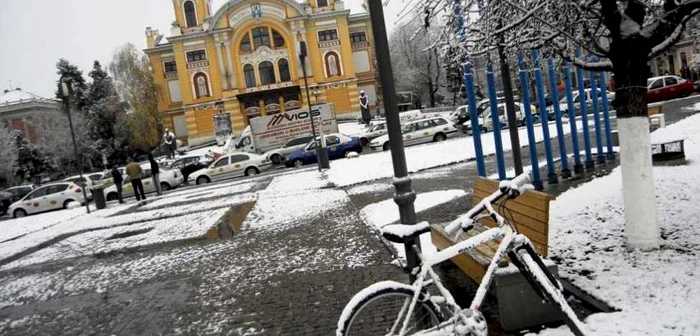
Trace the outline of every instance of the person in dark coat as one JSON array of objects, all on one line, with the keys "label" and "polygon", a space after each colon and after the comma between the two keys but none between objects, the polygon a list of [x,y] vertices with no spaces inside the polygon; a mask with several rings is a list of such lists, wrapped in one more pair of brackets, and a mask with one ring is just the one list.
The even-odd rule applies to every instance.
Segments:
[{"label": "person in dark coat", "polygon": [[122,196],[122,191],[123,177],[117,168],[117,165],[113,165],[111,172],[112,178],[117,190],[118,198],[119,203],[122,204],[124,203]]},{"label": "person in dark coat", "polygon": [[153,158],[152,154],[148,154],[148,159],[150,163],[150,165],[152,176],[152,180],[156,189],[157,195],[160,196],[162,195],[161,187],[159,179],[159,166],[157,162]]},{"label": "person in dark coat", "polygon": [[360,105],[363,123],[367,125],[369,125],[371,118],[370,112],[369,109],[369,101],[367,96],[366,96],[364,91],[360,91],[359,101]]}]

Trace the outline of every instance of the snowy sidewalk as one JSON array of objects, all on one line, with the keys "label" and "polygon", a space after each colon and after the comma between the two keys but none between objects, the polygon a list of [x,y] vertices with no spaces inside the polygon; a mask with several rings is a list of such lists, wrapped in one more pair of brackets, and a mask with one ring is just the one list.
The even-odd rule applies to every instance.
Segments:
[{"label": "snowy sidewalk", "polygon": [[[700,285],[698,270],[700,266],[700,226],[696,223],[700,215],[700,115],[695,115],[652,134],[652,139],[672,134],[686,137],[685,146],[687,165],[654,167],[662,243],[661,249],[649,252],[627,251],[625,247],[624,219],[620,168],[616,168],[610,175],[597,179],[562,194],[550,205],[550,257],[560,261],[560,274],[574,284],[621,311],[618,312],[593,314],[584,321],[595,335],[700,335]],[[544,330],[540,335],[570,335],[569,329]]]}]

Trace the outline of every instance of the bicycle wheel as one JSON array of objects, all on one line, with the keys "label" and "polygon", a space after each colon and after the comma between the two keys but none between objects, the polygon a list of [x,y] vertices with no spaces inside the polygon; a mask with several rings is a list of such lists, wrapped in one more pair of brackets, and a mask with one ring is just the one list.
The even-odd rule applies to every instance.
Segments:
[{"label": "bicycle wheel", "polygon": [[561,286],[557,286],[550,281],[550,279],[537,261],[533,259],[532,255],[526,250],[521,250],[519,253],[520,258],[524,266],[534,279],[539,289],[535,287],[535,290],[539,290],[545,296],[548,301],[557,306],[564,315],[565,322],[574,335],[581,336],[585,335],[584,332],[585,329],[582,322],[578,318],[575,313],[569,305],[561,291],[557,288]]},{"label": "bicycle wheel", "polygon": [[[406,318],[407,311],[415,292],[412,287],[399,283],[387,281],[375,284],[358,293],[345,308],[338,323],[337,336],[374,335],[398,335]],[[438,326],[441,321],[438,308],[432,301],[419,298],[409,320],[406,334],[410,335],[418,331]]]}]

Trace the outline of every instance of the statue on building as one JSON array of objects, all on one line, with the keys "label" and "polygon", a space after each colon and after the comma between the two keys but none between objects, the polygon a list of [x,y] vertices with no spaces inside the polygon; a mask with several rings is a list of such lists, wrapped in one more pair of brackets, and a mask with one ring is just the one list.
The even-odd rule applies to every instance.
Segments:
[{"label": "statue on building", "polygon": [[167,128],[165,128],[165,131],[163,137],[166,154],[169,159],[174,159],[175,157],[175,152],[177,145],[177,140],[175,134],[172,132]]},{"label": "statue on building", "polygon": [[369,125],[371,118],[371,116],[369,110],[369,102],[368,98],[365,93],[363,89],[362,91],[361,89],[359,99],[363,122],[367,125]]}]

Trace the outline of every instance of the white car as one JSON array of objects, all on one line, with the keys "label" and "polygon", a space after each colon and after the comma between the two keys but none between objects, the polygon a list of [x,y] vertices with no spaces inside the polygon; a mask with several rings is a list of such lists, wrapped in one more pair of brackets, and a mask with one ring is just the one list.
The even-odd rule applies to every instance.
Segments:
[{"label": "white car", "polygon": [[14,217],[18,218],[33,214],[54,210],[68,208],[70,203],[74,202],[85,203],[82,187],[72,182],[60,182],[42,186],[34,190],[21,199],[12,204],[7,211]]},{"label": "white car", "polygon": [[[591,96],[592,90],[591,88],[584,89],[586,106],[587,106],[587,113],[592,115],[593,111],[593,100]],[[579,93],[578,89],[573,89],[572,95],[574,104],[575,112],[577,116],[581,115],[581,109],[580,104]],[[559,105],[560,111],[564,116],[568,115],[568,101],[566,95],[560,97]],[[607,96],[610,105],[615,98],[615,91],[607,91]],[[600,89],[597,90],[598,98],[598,102],[600,111],[602,111],[602,93]],[[555,119],[552,106],[548,110],[548,118],[550,121]]]},{"label": "white car", "polygon": [[[178,169],[172,169],[172,170],[161,168],[159,176],[162,191],[163,190],[168,190],[180,186],[183,182],[183,176]],[[144,193],[151,193],[156,191],[155,185],[152,182],[152,177],[150,167],[148,168],[142,166],[143,171],[142,178],[142,182],[144,189]],[[122,184],[122,197],[124,198],[134,196],[134,191],[132,186],[130,177],[124,173],[123,173],[124,180]],[[107,201],[113,201],[118,200],[118,195],[116,185],[112,184],[104,190],[104,193]],[[121,170],[122,172],[122,168],[117,168]]]},{"label": "white car", "polygon": [[249,176],[258,174],[271,168],[272,162],[265,157],[260,155],[248,153],[235,153],[220,158],[208,167],[194,172],[190,176],[198,185],[224,179],[240,176]]},{"label": "white car", "polygon": [[385,122],[377,124],[370,126],[362,132],[356,135],[360,140],[360,145],[364,146],[368,145],[371,141],[379,137],[387,134],[388,130]]},{"label": "white car", "polygon": [[[490,108],[486,108],[481,114],[479,118],[479,124],[482,134],[493,130],[493,122]],[[526,120],[524,107],[526,106],[519,102],[514,102],[515,109],[516,123],[518,127],[525,125]],[[499,114],[498,119],[500,123],[501,129],[508,128],[508,123],[505,103],[498,103],[498,112]],[[530,112],[534,115],[536,114],[537,110],[534,105],[530,105]],[[469,133],[471,130],[471,123],[466,123],[467,125],[466,129]]]},{"label": "white car", "polygon": [[[409,122],[402,127],[403,141],[406,146],[429,142],[437,142],[445,140],[451,135],[456,133],[457,129],[445,117],[431,117]],[[388,134],[377,138],[370,143],[370,147],[374,150],[390,150]]]},{"label": "white car", "polygon": [[306,135],[297,137],[290,140],[281,147],[277,149],[269,151],[266,154],[267,158],[274,164],[279,164],[283,162],[287,159],[290,154],[304,148],[313,138],[313,135]]}]

